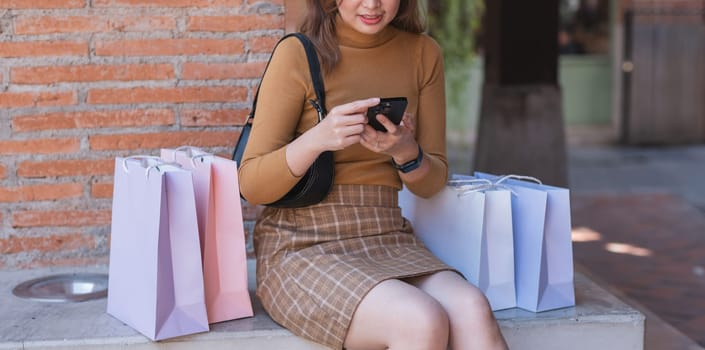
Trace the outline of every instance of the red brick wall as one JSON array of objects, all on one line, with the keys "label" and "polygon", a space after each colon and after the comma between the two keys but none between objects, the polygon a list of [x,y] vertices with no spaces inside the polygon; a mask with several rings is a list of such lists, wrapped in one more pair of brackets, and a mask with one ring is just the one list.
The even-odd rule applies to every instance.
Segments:
[{"label": "red brick wall", "polygon": [[230,153],[246,114],[256,85],[274,43],[284,32],[284,0],[0,0],[0,268],[9,269],[107,262],[114,157],[132,154],[158,154],[159,148],[191,144],[221,154]]}]

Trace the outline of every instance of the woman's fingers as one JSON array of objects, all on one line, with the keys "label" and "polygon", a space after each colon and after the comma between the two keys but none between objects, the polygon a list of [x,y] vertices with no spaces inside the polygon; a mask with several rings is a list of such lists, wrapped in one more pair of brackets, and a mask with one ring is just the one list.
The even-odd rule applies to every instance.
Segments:
[{"label": "woman's fingers", "polygon": [[409,130],[413,133],[415,129],[415,120],[413,114],[405,113],[401,121],[398,125],[391,121],[386,115],[380,114],[376,116],[377,120],[384,126],[388,133],[395,134],[399,131],[400,128],[405,128]]},{"label": "woman's fingers", "polygon": [[353,125],[348,125],[340,127],[335,129],[336,134],[341,135],[339,136],[345,137],[353,135],[358,135],[358,136],[363,132],[364,128],[364,124],[351,124]]},{"label": "woman's fingers", "polygon": [[364,147],[374,152],[379,152],[380,148],[379,140],[372,140],[368,138],[361,137],[359,141],[360,144]]},{"label": "woman's fingers", "polygon": [[379,104],[380,99],[376,97],[362,100],[358,100],[337,106],[331,109],[330,113],[341,114],[346,115],[348,114],[365,113],[368,108]]},{"label": "woman's fingers", "polygon": [[384,115],[382,114],[377,114],[376,119],[384,126],[388,133],[396,133],[397,125],[395,124]]},{"label": "woman's fingers", "polygon": [[364,126],[364,130],[361,136],[360,143],[365,147],[375,152],[382,152],[392,146],[397,142],[398,137],[387,132],[378,131],[373,128],[368,124]]},{"label": "woman's fingers", "polygon": [[395,124],[384,115],[377,115],[378,120],[387,130],[387,132],[378,131],[367,124],[362,132],[360,142],[360,144],[374,152],[392,155],[399,151],[403,147],[405,148],[407,144],[414,143],[414,138],[415,120],[413,114],[405,113],[401,123],[398,125]]},{"label": "woman's fingers", "polygon": [[321,142],[328,144],[335,150],[341,149],[353,144],[359,142],[362,133],[366,124],[366,120],[364,116],[359,114],[354,115],[339,115],[327,117],[323,122],[324,124],[319,126],[323,128],[322,130],[328,130],[321,137]]},{"label": "woman's fingers", "polygon": [[413,133],[415,131],[416,125],[415,115],[410,113],[405,112],[401,122],[400,124],[408,129]]},{"label": "woman's fingers", "polygon": [[358,113],[356,114],[352,114],[344,115],[340,116],[341,120],[341,125],[363,125],[367,123],[367,118],[365,114],[362,114]]}]

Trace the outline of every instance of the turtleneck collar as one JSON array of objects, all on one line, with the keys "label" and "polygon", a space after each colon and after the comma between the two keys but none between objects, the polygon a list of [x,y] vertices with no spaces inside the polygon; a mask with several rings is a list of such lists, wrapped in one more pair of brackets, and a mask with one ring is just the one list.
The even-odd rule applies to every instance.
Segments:
[{"label": "turtleneck collar", "polygon": [[359,32],[344,22],[338,13],[336,16],[336,31],[339,45],[344,46],[363,49],[377,47],[389,41],[398,33],[399,30],[388,24],[381,32],[374,34],[365,34]]}]

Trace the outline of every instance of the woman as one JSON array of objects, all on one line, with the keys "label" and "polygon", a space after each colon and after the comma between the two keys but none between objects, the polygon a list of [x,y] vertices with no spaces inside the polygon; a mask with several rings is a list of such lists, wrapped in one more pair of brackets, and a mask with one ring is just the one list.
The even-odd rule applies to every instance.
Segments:
[{"label": "woman", "polygon": [[[445,154],[445,105],[443,65],[439,46],[423,33],[416,0],[309,0],[307,17],[301,29],[315,44],[323,66],[328,114],[322,122],[317,123],[317,113],[307,101],[315,98],[303,47],[296,39],[286,40],[277,47],[261,84],[256,117],[240,171],[241,192],[250,203],[263,204],[277,200],[290,190],[322,151],[334,150],[335,168],[334,188],[322,203],[295,209],[266,208],[257,223],[254,234],[257,263],[257,295],[272,318],[298,335],[337,349],[471,349],[499,349],[507,348],[488,304],[482,293],[437,259],[416,239],[408,222],[402,218],[396,195],[403,184],[416,194],[427,197],[439,191],[446,183],[448,170]],[[378,103],[380,97],[404,96],[408,99],[407,113],[397,126],[382,115],[376,116],[388,132],[379,132],[367,125],[366,110]]]}]

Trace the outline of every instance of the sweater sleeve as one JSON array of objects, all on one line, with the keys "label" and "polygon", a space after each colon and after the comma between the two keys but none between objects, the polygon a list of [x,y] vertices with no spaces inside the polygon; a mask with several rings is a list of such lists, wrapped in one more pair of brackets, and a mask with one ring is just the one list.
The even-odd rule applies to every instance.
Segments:
[{"label": "sweater sleeve", "polygon": [[295,37],[282,41],[276,48],[260,85],[257,105],[252,128],[239,170],[239,182],[242,195],[252,204],[266,204],[276,201],[286,194],[300,179],[291,172],[286,161],[286,146],[294,139],[309,90],[309,72],[305,52],[300,42]]},{"label": "sweater sleeve", "polygon": [[427,175],[417,181],[404,183],[411,192],[422,197],[429,197],[441,190],[447,184],[448,174],[448,167],[446,155],[446,121],[444,69],[441,49],[435,41],[423,34],[420,47],[420,53],[421,59],[419,79],[420,92],[416,130],[417,141],[424,151],[425,159],[431,162],[431,169]]}]

